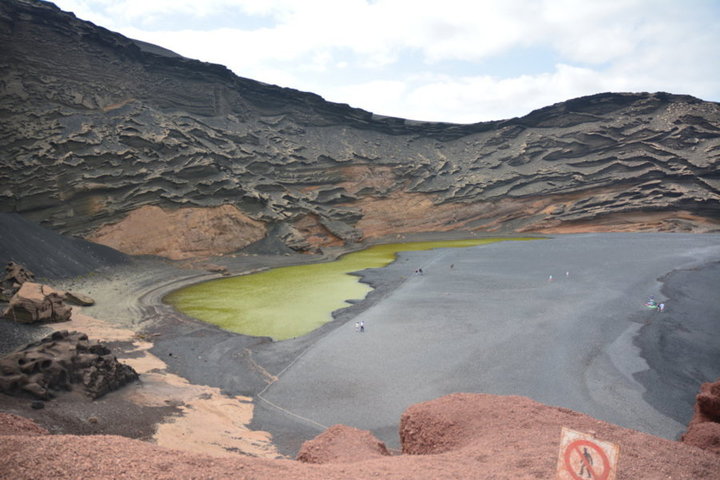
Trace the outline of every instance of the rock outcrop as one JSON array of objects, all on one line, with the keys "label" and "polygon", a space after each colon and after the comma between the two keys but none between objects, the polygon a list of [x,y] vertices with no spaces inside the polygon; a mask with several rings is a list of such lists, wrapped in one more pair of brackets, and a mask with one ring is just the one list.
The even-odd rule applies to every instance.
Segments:
[{"label": "rock outcrop", "polygon": [[313,439],[303,443],[297,455],[297,460],[306,463],[320,464],[329,463],[348,463],[386,456],[390,455],[384,443],[378,440],[371,432],[343,425],[334,425]]},{"label": "rock outcrop", "polygon": [[78,332],[58,331],[40,341],[30,344],[15,352],[0,358],[0,392],[12,395],[28,395],[44,400],[53,398],[56,394],[78,388],[91,398],[96,399],[130,382],[138,379],[138,375],[132,367],[118,362],[109,349],[101,343],[90,341],[86,335]]},{"label": "rock outcrop", "polygon": [[2,316],[8,319],[21,323],[65,322],[69,320],[72,312],[72,308],[65,305],[63,301],[63,293],[57,291],[45,285],[32,282],[25,282],[10,300],[8,307],[5,309]]},{"label": "rock outcrop", "polygon": [[700,392],[697,396],[693,417],[688,427],[687,431],[682,438],[682,442],[720,454],[720,378],[716,381],[702,384]]},{"label": "rock outcrop", "polygon": [[6,265],[6,273],[0,282],[0,301],[9,301],[12,296],[18,291],[23,283],[34,280],[34,274],[21,265],[11,261]]},{"label": "rock outcrop", "polygon": [[116,224],[104,226],[89,237],[91,241],[109,246],[117,250],[130,254],[152,254],[165,256],[172,259],[181,259],[233,252],[263,238],[266,233],[265,225],[242,214],[236,207],[228,205],[209,208],[183,208],[169,212],[155,206],[145,206],[138,209]]},{"label": "rock outcrop", "polygon": [[8,0],[0,3],[0,109],[3,127],[0,143],[5,168],[0,173],[0,211],[19,213],[61,232],[96,239],[136,253],[141,252],[128,227],[109,235],[110,225],[128,225],[151,206],[173,218],[173,228],[161,222],[155,234],[188,233],[168,246],[150,244],[151,252],[179,257],[196,253],[195,218],[207,218],[213,233],[237,227],[233,241],[201,244],[200,251],[224,251],[248,244],[261,235],[273,235],[295,250],[309,250],[392,234],[426,231],[466,230],[482,232],[565,232],[602,230],[705,231],[720,229],[720,105],[688,96],[659,93],[606,93],[575,99],[537,110],[522,118],[463,125],[411,121],[380,116],[344,105],[327,102],[318,96],[237,77],[224,67],[195,61],[129,39],[62,12],[49,3],[30,0]]}]

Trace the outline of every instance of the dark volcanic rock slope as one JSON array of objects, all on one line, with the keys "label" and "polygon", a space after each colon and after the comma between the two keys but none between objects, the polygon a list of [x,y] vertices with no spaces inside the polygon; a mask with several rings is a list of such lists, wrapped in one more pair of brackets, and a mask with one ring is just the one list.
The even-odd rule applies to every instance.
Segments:
[{"label": "dark volcanic rock slope", "polygon": [[[190,60],[132,40],[79,20],[47,3],[25,0],[7,0],[0,3],[0,211],[19,213],[64,233],[78,234],[130,253],[202,254],[236,250],[268,234],[299,250],[344,243],[396,233],[461,229],[493,232],[613,230],[717,230],[720,223],[720,105],[685,96],[666,94],[601,94],[560,103],[512,120],[464,125],[416,122],[378,116],[344,105],[330,103],[315,95],[268,85],[235,76],[224,67]],[[171,249],[162,242],[169,237],[175,239]]]}]

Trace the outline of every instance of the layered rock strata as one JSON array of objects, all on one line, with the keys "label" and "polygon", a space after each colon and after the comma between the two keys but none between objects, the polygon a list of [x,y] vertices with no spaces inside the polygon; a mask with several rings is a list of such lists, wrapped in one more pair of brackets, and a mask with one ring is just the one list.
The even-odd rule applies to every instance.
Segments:
[{"label": "layered rock strata", "polygon": [[[297,251],[339,245],[391,234],[426,231],[465,230],[489,232],[552,232],[604,230],[716,231],[720,224],[720,105],[688,96],[659,93],[606,93],[575,99],[537,110],[522,118],[464,125],[412,121],[378,116],[366,111],[324,101],[320,96],[243,79],[221,66],[194,61],[124,37],[62,12],[49,3],[30,0],[7,0],[0,5],[0,153],[4,167],[0,173],[0,211],[17,212],[62,232],[93,238],[138,253],[154,253],[180,257],[202,251],[222,252],[248,244],[266,232]],[[123,238],[121,226],[110,241],[107,229],[147,214],[149,207],[162,209],[175,226],[159,223],[154,234],[186,231],[185,244],[174,238],[168,245],[150,243],[145,251],[131,237]],[[195,246],[196,218],[208,217],[210,231],[225,233],[236,240]]]}]

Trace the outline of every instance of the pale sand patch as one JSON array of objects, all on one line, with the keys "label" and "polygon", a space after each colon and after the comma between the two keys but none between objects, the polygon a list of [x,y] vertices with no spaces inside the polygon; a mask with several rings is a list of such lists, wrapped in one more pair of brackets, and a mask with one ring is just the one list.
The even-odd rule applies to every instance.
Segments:
[{"label": "pale sand patch", "polygon": [[126,386],[119,392],[123,398],[142,406],[160,406],[177,405],[182,413],[158,425],[152,441],[158,445],[181,450],[218,456],[236,456],[240,453],[256,457],[275,458],[282,457],[272,442],[272,436],[267,432],[250,430],[247,426],[252,420],[254,407],[251,398],[242,396],[228,397],[216,388],[192,384],[184,378],[168,372],[166,363],[149,352],[152,343],[140,337],[131,329],[119,327],[108,322],[90,317],[79,312],[79,307],[73,307],[71,321],[47,325],[56,330],[74,330],[86,333],[91,340],[132,342],[135,348],[128,353],[134,358],[121,358],[122,362],[132,366],[141,376],[139,382]]},{"label": "pale sand patch", "polygon": [[73,306],[70,321],[66,322],[47,324],[48,327],[58,331],[62,330],[77,331],[87,334],[90,340],[94,340],[107,342],[122,341],[127,341],[134,342],[137,338],[136,333],[130,329],[117,326],[111,323],[93,318],[80,312],[80,307]]}]

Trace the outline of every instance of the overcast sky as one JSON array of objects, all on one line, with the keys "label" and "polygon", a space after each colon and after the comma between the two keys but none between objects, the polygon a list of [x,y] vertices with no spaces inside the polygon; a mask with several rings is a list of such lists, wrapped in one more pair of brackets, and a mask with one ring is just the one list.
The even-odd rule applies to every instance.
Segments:
[{"label": "overcast sky", "polygon": [[273,84],[316,93],[327,99],[381,114],[419,120],[469,123],[524,115],[535,109],[579,96],[608,91],[663,91],[693,95],[705,100],[720,101],[720,0],[161,0],[55,0],[59,8],[74,12],[77,16],[127,36],[160,45],[185,56],[227,66],[238,75]]}]

